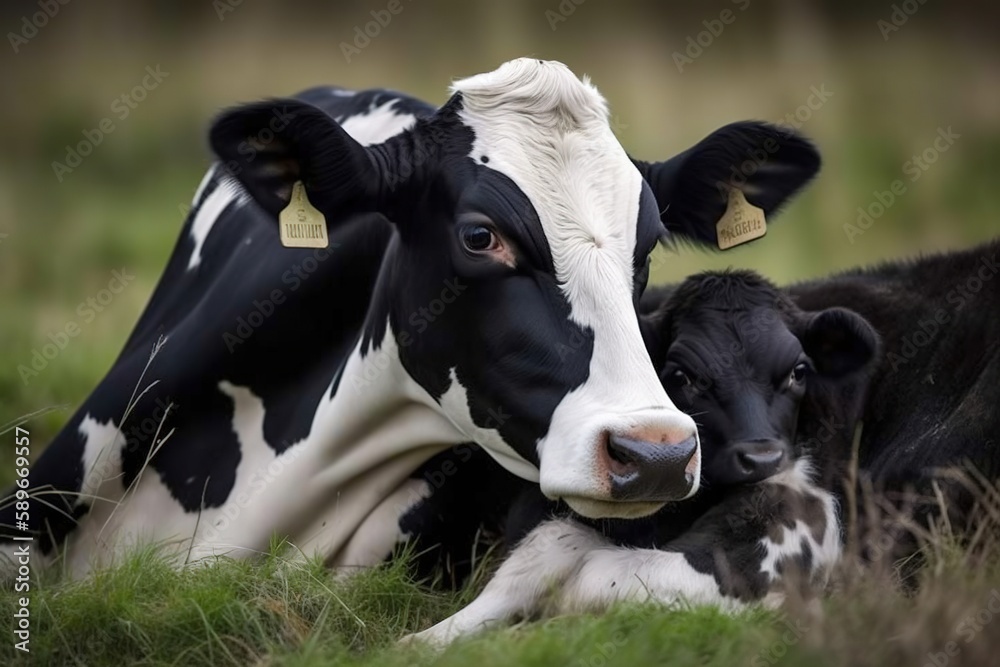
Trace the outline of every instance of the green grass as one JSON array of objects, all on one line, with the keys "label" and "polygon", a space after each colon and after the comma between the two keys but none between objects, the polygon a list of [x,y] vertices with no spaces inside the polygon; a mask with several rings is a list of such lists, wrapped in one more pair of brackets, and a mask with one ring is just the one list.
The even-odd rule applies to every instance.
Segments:
[{"label": "green grass", "polygon": [[[730,616],[709,608],[684,609],[649,605],[623,605],[604,615],[555,618],[497,630],[457,643],[441,654],[422,646],[397,646],[399,637],[424,628],[458,609],[475,590],[439,594],[414,583],[403,560],[341,579],[318,562],[289,561],[278,548],[257,561],[221,560],[211,565],[178,569],[150,550],[135,553],[119,566],[78,582],[62,581],[54,570],[33,580],[31,654],[16,651],[7,639],[0,646],[0,665],[182,665],[187,666],[312,665],[564,665],[601,667],[607,665],[796,665],[807,666],[922,664],[953,642],[961,654],[951,664],[987,664],[1000,648],[1000,615],[988,610],[1000,611],[1000,570],[958,548],[939,552],[922,575],[921,589],[909,598],[895,591],[885,575],[841,573],[837,587],[819,604],[790,603],[781,611],[750,610]],[[0,597],[0,616],[12,618],[17,598],[7,587]],[[984,625],[961,625],[984,609],[991,617]]]}]

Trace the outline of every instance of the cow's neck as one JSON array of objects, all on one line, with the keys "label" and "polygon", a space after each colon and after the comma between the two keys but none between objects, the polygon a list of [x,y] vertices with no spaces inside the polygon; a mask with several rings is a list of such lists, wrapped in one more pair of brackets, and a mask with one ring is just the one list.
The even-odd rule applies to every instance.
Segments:
[{"label": "cow's neck", "polygon": [[422,463],[444,449],[469,439],[442,413],[437,403],[404,371],[391,330],[387,327],[382,343],[362,356],[359,342],[344,365],[332,396],[327,392],[316,410],[308,437],[288,448],[280,457],[285,465],[275,481],[255,495],[246,522],[237,521],[229,534],[220,535],[210,544],[199,545],[198,556],[264,549],[273,534],[286,537],[306,555],[318,554],[334,563],[360,526],[385,499],[393,494]]}]

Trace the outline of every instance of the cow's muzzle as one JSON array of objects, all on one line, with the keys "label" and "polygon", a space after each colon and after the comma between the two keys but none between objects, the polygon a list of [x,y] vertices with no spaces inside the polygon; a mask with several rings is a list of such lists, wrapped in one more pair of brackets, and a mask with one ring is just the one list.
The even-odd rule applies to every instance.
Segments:
[{"label": "cow's muzzle", "polygon": [[617,501],[667,502],[681,500],[689,496],[697,483],[699,446],[696,437],[692,436],[676,443],[651,442],[609,433],[607,440],[607,449],[612,498]]}]

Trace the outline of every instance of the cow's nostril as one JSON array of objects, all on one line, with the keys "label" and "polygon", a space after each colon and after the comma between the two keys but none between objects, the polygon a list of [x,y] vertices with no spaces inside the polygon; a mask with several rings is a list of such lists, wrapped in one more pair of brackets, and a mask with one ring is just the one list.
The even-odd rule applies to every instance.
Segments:
[{"label": "cow's nostril", "polygon": [[610,433],[606,442],[608,457],[607,463],[612,485],[612,495],[616,500],[667,501],[683,499],[688,496],[696,484],[695,473],[689,470],[699,447],[696,438],[692,437],[676,444],[668,445],[661,442],[638,440]]},{"label": "cow's nostril", "polygon": [[626,477],[634,474],[638,472],[638,466],[635,459],[635,452],[627,445],[628,441],[621,441],[613,434],[609,434],[607,441],[607,451],[610,462],[610,472],[619,477]]}]

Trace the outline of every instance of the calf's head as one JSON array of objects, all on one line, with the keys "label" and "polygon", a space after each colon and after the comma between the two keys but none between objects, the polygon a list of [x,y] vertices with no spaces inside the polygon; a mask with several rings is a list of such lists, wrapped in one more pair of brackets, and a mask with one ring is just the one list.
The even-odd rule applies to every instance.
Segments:
[{"label": "calf's head", "polygon": [[324,213],[332,235],[338,226],[389,219],[396,231],[385,257],[362,341],[362,354],[386,346],[464,439],[475,441],[512,472],[540,482],[542,491],[590,517],[640,516],[697,491],[700,460],[695,422],[675,408],[657,379],[640,333],[635,305],[646,284],[648,256],[659,238],[668,233],[703,242],[715,242],[715,224],[726,206],[718,188],[765,140],[776,149],[769,164],[741,183],[752,201],[769,212],[803,185],[818,169],[817,152],[800,137],[756,122],[726,126],[673,160],[651,163],[630,160],[609,127],[606,103],[594,87],[558,63],[519,58],[494,71],[454,83],[452,97],[437,113],[379,145],[361,146],[323,111],[296,100],[278,100],[236,108],[219,117],[210,140],[225,165],[260,206],[274,216],[287,205],[294,182],[302,181],[310,201]]},{"label": "calf's head", "polygon": [[801,405],[808,391],[829,415],[837,408],[828,404],[844,399],[831,389],[852,382],[852,394],[858,393],[856,379],[863,388],[878,352],[878,336],[869,323],[856,313],[839,307],[816,312],[803,312],[771,284],[753,272],[702,273],[685,280],[651,317],[661,343],[654,352],[663,384],[674,403],[697,421],[701,440],[705,484],[720,486],[761,481],[789,466],[800,452],[797,443]]}]

